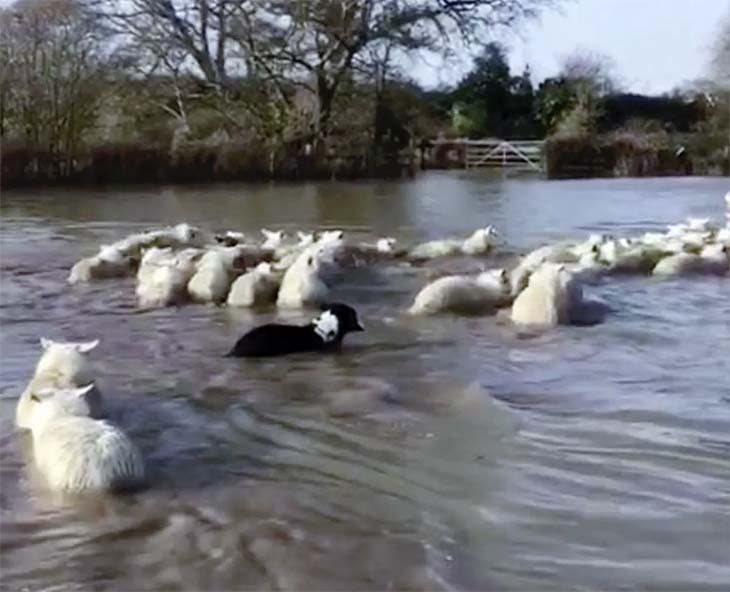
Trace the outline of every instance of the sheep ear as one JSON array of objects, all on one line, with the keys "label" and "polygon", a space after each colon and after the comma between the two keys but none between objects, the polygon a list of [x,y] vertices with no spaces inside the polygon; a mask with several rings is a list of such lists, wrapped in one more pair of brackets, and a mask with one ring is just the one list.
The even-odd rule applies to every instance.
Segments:
[{"label": "sheep ear", "polygon": [[327,311],[331,309],[331,303],[329,303],[325,302],[320,305],[320,310],[323,311]]},{"label": "sheep ear", "polygon": [[91,391],[95,386],[93,382],[82,387],[76,388],[71,390],[74,396],[81,398]]},{"label": "sheep ear", "polygon": [[266,238],[270,238],[274,233],[271,231],[265,228],[263,228],[262,227],[261,232]]},{"label": "sheep ear", "polygon": [[50,339],[43,337],[40,338],[40,343],[43,349],[44,350],[48,350],[55,342]]},{"label": "sheep ear", "polygon": [[45,387],[32,392],[30,396],[35,397],[35,400],[40,401],[47,399],[51,397],[56,393],[56,389],[49,387]]},{"label": "sheep ear", "polygon": [[76,350],[81,353],[87,353],[91,351],[97,347],[99,343],[99,339],[93,341],[74,344]]}]

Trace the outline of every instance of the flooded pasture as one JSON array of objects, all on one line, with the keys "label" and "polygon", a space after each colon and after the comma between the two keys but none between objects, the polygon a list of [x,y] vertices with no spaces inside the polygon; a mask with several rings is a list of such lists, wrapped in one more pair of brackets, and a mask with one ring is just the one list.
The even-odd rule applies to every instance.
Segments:
[{"label": "flooded pasture", "polygon": [[[491,316],[412,318],[403,314],[429,275],[487,265],[551,240],[603,232],[623,235],[658,229],[692,215],[723,220],[727,179],[639,179],[554,182],[532,179],[498,179],[463,173],[429,173],[408,181],[3,192],[0,234],[0,579],[7,590],[383,590],[387,589],[528,590],[725,590],[730,579],[730,278],[698,277],[689,279],[609,278],[586,290],[608,303],[612,311],[601,326],[560,328],[538,335],[523,335]],[[143,228],[185,221],[213,230],[340,228],[360,240],[392,235],[404,243],[469,233],[478,226],[495,225],[503,243],[492,258],[433,262],[423,267],[377,265],[347,272],[333,298],[355,305],[368,331],[348,336],[341,353],[262,360],[221,357],[249,327],[277,317],[305,322],[312,312],[282,314],[199,305],[142,311],[135,306],[133,277],[70,287],[65,283],[70,266],[102,244]],[[32,468],[29,437],[12,428],[16,399],[33,372],[42,336],[63,340],[102,339],[92,356],[111,416],[141,447],[150,473],[150,488],[132,495],[61,498],[47,493]]]}]

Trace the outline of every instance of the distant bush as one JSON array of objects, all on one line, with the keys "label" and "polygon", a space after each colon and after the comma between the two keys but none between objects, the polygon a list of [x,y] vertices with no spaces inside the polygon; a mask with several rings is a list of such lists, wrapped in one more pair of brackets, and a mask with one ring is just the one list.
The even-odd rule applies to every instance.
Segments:
[{"label": "distant bush", "polygon": [[634,94],[618,94],[605,97],[602,102],[602,111],[598,121],[598,130],[604,132],[625,126],[632,120],[652,120],[660,122],[664,129],[679,132],[689,132],[703,117],[702,106],[695,100],[689,101],[680,97],[656,96],[649,96]]},{"label": "distant bush", "polygon": [[682,146],[675,146],[670,136],[664,133],[643,134],[626,130],[621,130],[609,135],[555,136],[548,139],[545,148],[546,165],[549,178],[575,178],[679,175],[692,173],[692,162],[690,156]]}]

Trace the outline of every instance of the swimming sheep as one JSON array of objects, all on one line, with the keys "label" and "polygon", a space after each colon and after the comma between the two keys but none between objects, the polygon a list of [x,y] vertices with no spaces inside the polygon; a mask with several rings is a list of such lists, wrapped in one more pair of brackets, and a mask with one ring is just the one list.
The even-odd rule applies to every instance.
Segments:
[{"label": "swimming sheep", "polygon": [[385,237],[377,240],[375,246],[375,250],[379,253],[384,254],[388,254],[393,252],[396,244],[398,240],[392,237]]},{"label": "swimming sheep", "polygon": [[582,283],[595,283],[604,275],[610,271],[610,267],[600,258],[600,249],[598,245],[594,245],[593,250],[585,253],[574,263],[566,263],[562,264],[565,270],[569,272],[576,280]]},{"label": "swimming sheep", "polygon": [[[572,242],[563,242],[543,246],[536,249],[524,256],[510,274],[510,282],[513,297],[518,295],[528,284],[529,279],[533,272],[545,263],[578,263],[580,257],[573,250],[574,246]],[[594,247],[592,244],[589,252],[593,251]]]},{"label": "swimming sheep", "polygon": [[467,255],[480,255],[488,253],[494,246],[494,237],[498,236],[493,226],[486,226],[488,227],[478,229],[461,244],[461,251]]},{"label": "swimming sheep", "polygon": [[398,256],[405,253],[405,251],[396,251],[395,246],[398,240],[390,236],[377,239],[374,243],[364,242],[352,246],[348,249],[353,255],[366,257],[368,261],[372,260],[385,259]]},{"label": "swimming sheep", "polygon": [[680,253],[661,259],[653,269],[653,275],[662,276],[670,276],[696,274],[723,275],[727,273],[730,268],[730,261],[728,257],[728,246],[719,243],[704,247],[699,255],[691,253]]},{"label": "swimming sheep", "polygon": [[129,274],[132,268],[130,259],[121,252],[112,246],[103,246],[95,256],[82,259],[75,263],[71,270],[67,281],[71,284],[90,281],[93,279],[105,279],[117,277],[123,277]]},{"label": "swimming sheep", "polygon": [[44,389],[33,395],[37,407],[30,427],[33,439],[33,452],[35,463],[51,489],[57,491],[76,492],[125,489],[141,485],[144,479],[144,463],[140,452],[124,432],[107,421],[92,418],[85,399],[95,385],[90,384],[84,387],[68,389]]},{"label": "swimming sheep", "polygon": [[461,245],[461,241],[450,239],[436,240],[420,244],[415,247],[409,252],[409,256],[414,259],[427,259],[452,256],[458,253]]},{"label": "swimming sheep", "polygon": [[415,315],[430,315],[442,312],[450,312],[458,314],[479,314],[493,311],[498,307],[508,303],[510,296],[509,278],[505,270],[499,269],[484,272],[475,277],[464,276],[460,275],[442,277],[424,287],[418,294],[409,312]]},{"label": "swimming sheep", "polygon": [[206,237],[202,231],[185,223],[172,227],[132,234],[110,245],[103,245],[96,255],[79,260],[72,268],[67,281],[71,284],[90,281],[94,279],[103,279],[128,276],[134,271],[133,262],[141,257],[142,251],[153,247],[162,248],[171,248],[200,247],[206,242]]},{"label": "swimming sheep", "polygon": [[182,302],[187,298],[187,285],[196,271],[195,261],[199,255],[199,251],[192,249],[186,249],[174,255],[169,248],[161,249],[154,247],[144,254],[137,275],[137,283],[136,292],[139,304],[142,308],[161,307]]},{"label": "swimming sheep", "polygon": [[284,271],[290,267],[305,248],[309,247],[315,242],[314,233],[308,233],[298,232],[298,243],[291,245],[280,246],[274,253],[275,264],[275,268],[280,271]]},{"label": "swimming sheep", "polygon": [[257,267],[237,278],[231,287],[227,300],[228,306],[247,307],[259,306],[275,302],[281,279],[273,272],[269,263],[261,263]]},{"label": "swimming sheep", "polygon": [[111,247],[117,250],[126,256],[140,258],[144,250],[154,247],[161,249],[168,248],[176,249],[193,248],[202,248],[208,241],[209,237],[201,230],[186,223],[182,223],[175,226],[135,233],[112,244]]},{"label": "swimming sheep", "polygon": [[612,273],[636,273],[649,274],[659,259],[666,254],[666,247],[660,244],[648,245],[626,239],[616,240],[612,239],[600,246],[599,255],[600,260],[608,266],[608,271]]},{"label": "swimming sheep", "polygon": [[216,251],[207,251],[198,262],[196,270],[186,286],[192,301],[205,303],[210,302],[219,303],[225,300],[231,283],[228,271],[221,255]]},{"label": "swimming sheep", "polygon": [[545,327],[552,327],[557,325],[570,323],[572,310],[582,303],[582,290],[578,281],[559,264],[545,263],[530,275],[527,287],[519,293],[512,306],[511,319],[515,324]]},{"label": "swimming sheep", "polygon": [[227,231],[223,234],[218,234],[214,235],[214,240],[218,243],[228,247],[237,245],[245,243],[246,239],[245,234],[237,231]]},{"label": "swimming sheep", "polygon": [[571,246],[567,246],[567,251],[579,259],[589,254],[599,252],[603,245],[604,245],[613,239],[609,235],[599,234],[591,234],[587,240],[577,243]]},{"label": "swimming sheep", "polygon": [[281,246],[285,234],[283,230],[275,231],[271,231],[265,228],[260,231],[264,235],[265,239],[261,246],[262,249],[268,249],[275,250]]},{"label": "swimming sheep", "polygon": [[[40,341],[43,350],[42,354],[36,365],[33,376],[20,397],[16,408],[15,425],[22,429],[30,429],[36,407],[36,403],[32,397],[40,390],[50,388],[72,388],[87,384],[93,381],[93,368],[86,355],[98,346],[99,341],[83,342],[56,342],[42,337]],[[86,399],[92,417],[101,417],[103,413],[101,393],[95,388],[87,393]]]},{"label": "swimming sheep", "polygon": [[455,239],[449,239],[429,241],[416,246],[409,252],[409,256],[414,259],[428,259],[452,256],[456,255],[460,253],[468,255],[486,254],[494,246],[493,239],[497,234],[493,227],[489,226],[484,228],[478,229],[467,238],[463,240]]},{"label": "swimming sheep", "polygon": [[304,250],[284,275],[277,299],[277,306],[284,308],[300,308],[305,306],[321,304],[328,299],[329,291],[324,279],[329,269],[335,267],[334,258],[338,245],[325,245],[315,244]]}]

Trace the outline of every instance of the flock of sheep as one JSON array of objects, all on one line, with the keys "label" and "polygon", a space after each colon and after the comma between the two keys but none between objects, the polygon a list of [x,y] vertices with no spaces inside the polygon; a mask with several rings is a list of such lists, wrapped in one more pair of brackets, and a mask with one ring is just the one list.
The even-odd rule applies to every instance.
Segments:
[{"label": "flock of sheep", "polygon": [[[341,230],[298,235],[297,241],[288,241],[282,231],[263,230],[264,240],[259,243],[236,231],[212,236],[187,224],[133,234],[74,264],[68,279],[71,284],[136,274],[136,293],[140,307],[161,307],[191,301],[250,307],[273,305],[283,308],[305,308],[327,302],[331,286],[350,267],[383,263],[412,266],[429,259],[459,255],[482,256],[495,251],[497,234],[492,227],[480,228],[467,238],[432,241],[409,248],[398,248],[396,238],[383,238],[373,243],[349,243]],[[513,269],[489,269],[475,275],[450,275],[434,280],[419,291],[408,313],[416,315],[444,313],[463,314],[507,314],[515,325],[548,328],[556,325],[586,322],[586,312],[595,307],[583,297],[582,285],[613,274],[673,275],[696,274],[726,275],[730,269],[730,208],[723,228],[706,219],[692,219],[669,227],[665,233],[650,232],[630,239],[595,234],[582,241],[567,241],[543,246],[521,257]],[[103,405],[87,355],[98,343],[58,343],[42,339],[43,352],[32,379],[18,401],[15,425],[32,431],[36,464],[52,489],[77,491],[126,488],[141,484],[145,476],[142,455],[122,431],[104,419]]]}]

